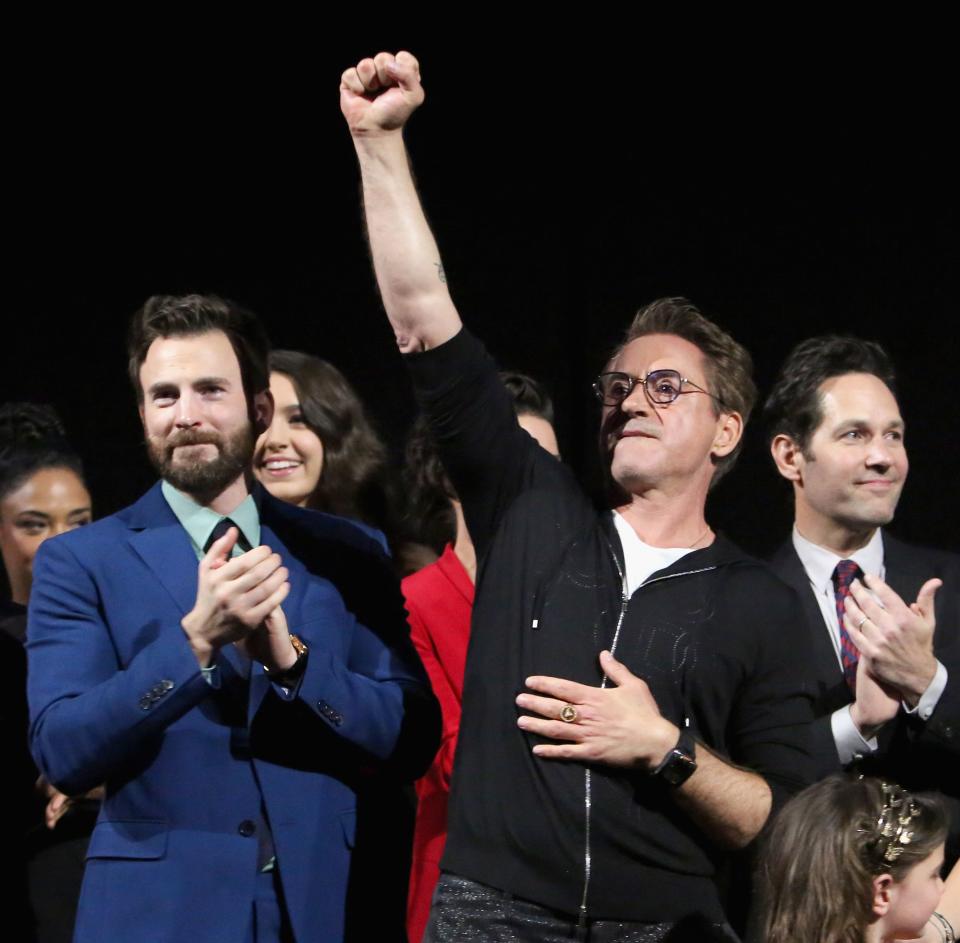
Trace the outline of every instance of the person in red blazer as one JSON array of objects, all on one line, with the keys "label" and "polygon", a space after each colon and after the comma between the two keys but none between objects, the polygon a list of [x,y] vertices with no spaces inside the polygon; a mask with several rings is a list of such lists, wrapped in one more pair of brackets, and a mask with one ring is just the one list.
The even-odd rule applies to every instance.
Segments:
[{"label": "person in red blazer", "polygon": [[[469,638],[477,562],[473,544],[465,525],[462,510],[423,425],[418,423],[408,451],[408,463],[416,468],[412,486],[415,506],[432,503],[424,491],[442,492],[443,499],[453,510],[455,535],[435,562],[403,579],[401,586],[406,603],[412,639],[442,710],[442,744],[427,774],[416,783],[418,802],[407,909],[407,931],[410,943],[420,943],[428,920],[433,892],[440,874],[439,865],[446,841],[448,800],[460,722],[464,676]],[[519,423],[544,449],[559,458],[551,399],[537,382],[522,374],[509,372],[500,374],[515,403]]]}]

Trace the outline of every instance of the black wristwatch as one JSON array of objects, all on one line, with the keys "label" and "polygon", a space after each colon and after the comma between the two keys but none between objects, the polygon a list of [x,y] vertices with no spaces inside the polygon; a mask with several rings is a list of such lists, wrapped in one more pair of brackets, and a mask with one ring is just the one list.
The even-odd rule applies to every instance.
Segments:
[{"label": "black wristwatch", "polygon": [[296,662],[284,671],[274,672],[264,669],[271,681],[289,688],[295,687],[297,682],[304,672],[306,665],[306,660],[309,648],[294,634],[290,634],[289,638],[292,646],[297,654]]},{"label": "black wristwatch", "polygon": [[672,787],[680,787],[693,773],[697,767],[695,755],[695,742],[691,734],[685,730],[681,730],[677,743],[666,755],[659,765],[653,770],[651,775],[660,779]]}]

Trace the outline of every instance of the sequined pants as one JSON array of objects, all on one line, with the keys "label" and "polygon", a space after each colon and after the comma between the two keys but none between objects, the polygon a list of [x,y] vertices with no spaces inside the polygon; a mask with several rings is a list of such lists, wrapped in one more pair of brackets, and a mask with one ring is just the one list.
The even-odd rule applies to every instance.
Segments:
[{"label": "sequined pants", "polygon": [[564,941],[583,941],[587,943],[729,943],[737,943],[737,937],[726,924],[713,924],[700,920],[656,924],[605,920],[588,921],[585,927],[579,926],[576,917],[551,910],[509,894],[448,873],[442,873],[434,894],[430,917],[422,943],[560,943]]}]

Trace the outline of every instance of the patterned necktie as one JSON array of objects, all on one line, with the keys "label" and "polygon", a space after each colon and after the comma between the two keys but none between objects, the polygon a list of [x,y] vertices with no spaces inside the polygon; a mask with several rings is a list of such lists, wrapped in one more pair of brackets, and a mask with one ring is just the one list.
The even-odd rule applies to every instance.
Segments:
[{"label": "patterned necktie", "polygon": [[863,574],[858,565],[853,560],[842,560],[837,564],[832,577],[834,586],[835,598],[840,631],[840,655],[844,677],[851,691],[855,693],[857,668],[859,657],[859,651],[853,642],[844,624],[845,607],[844,602],[851,593],[850,586],[855,579],[861,579]]},{"label": "patterned necktie", "polygon": [[236,545],[242,552],[246,552],[252,549],[243,532],[235,522],[228,517],[223,517],[214,527],[203,548],[204,554],[208,552],[213,543],[221,537],[232,527],[236,527],[238,531],[239,535]]}]

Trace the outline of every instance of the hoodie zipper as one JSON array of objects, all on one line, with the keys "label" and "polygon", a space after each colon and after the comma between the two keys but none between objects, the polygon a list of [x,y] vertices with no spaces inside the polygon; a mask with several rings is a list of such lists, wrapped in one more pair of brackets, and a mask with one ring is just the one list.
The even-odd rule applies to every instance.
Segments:
[{"label": "hoodie zipper", "polygon": [[[585,782],[584,879],[579,912],[578,927],[582,930],[586,929],[588,917],[588,897],[592,868],[591,833],[592,785],[591,769],[588,765],[584,770]],[[613,548],[608,542],[608,546],[621,582],[621,606],[610,650],[611,655],[615,655],[620,633],[630,599],[628,593],[625,573]],[[716,565],[647,579],[637,589],[641,589],[653,583],[706,572],[717,569]],[[602,690],[607,687],[608,678],[604,674],[600,686]]]}]

